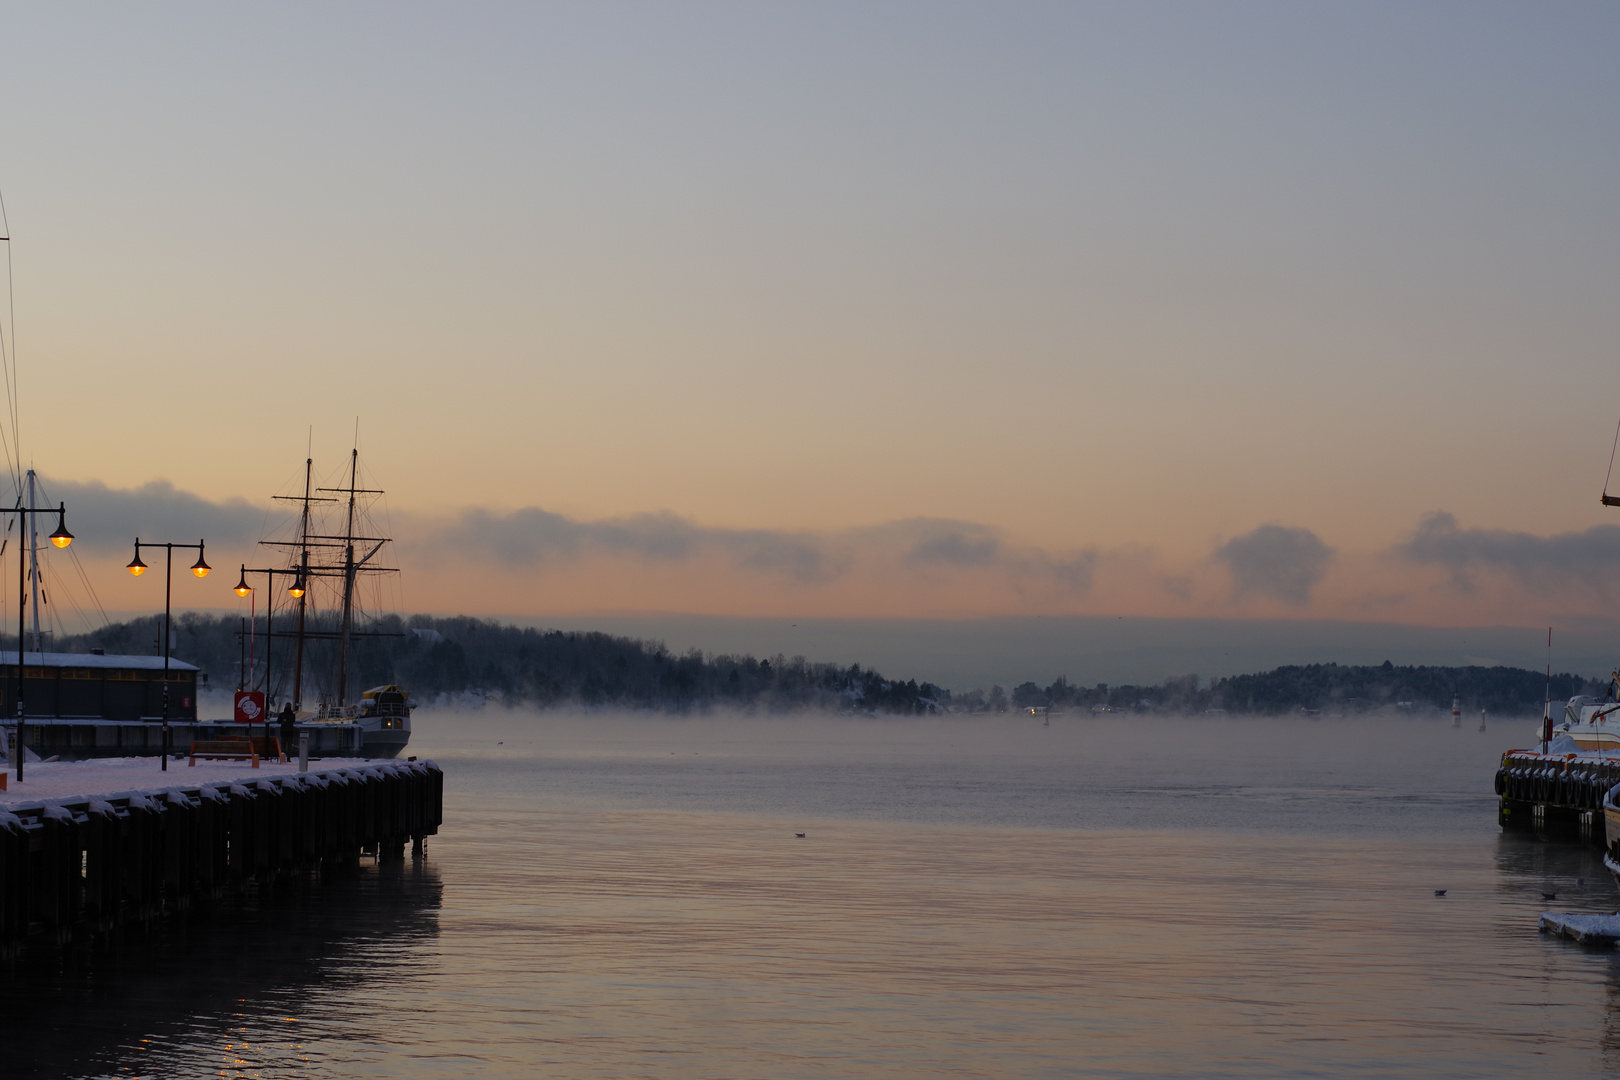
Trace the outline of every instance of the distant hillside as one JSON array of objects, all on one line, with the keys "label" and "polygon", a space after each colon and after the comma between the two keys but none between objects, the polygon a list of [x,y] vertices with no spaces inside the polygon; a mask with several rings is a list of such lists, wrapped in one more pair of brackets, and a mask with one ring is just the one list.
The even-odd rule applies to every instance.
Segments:
[{"label": "distant hillside", "polygon": [[[1483,708],[1495,716],[1540,715],[1545,685],[1545,673],[1520,668],[1313,664],[1289,666],[1202,683],[1198,676],[1175,677],[1157,685],[1073,686],[1061,678],[1044,688],[1029,681],[1009,691],[998,686],[955,693],[926,682],[892,679],[858,665],[819,664],[799,657],[672,653],[662,643],[600,633],[518,628],[479,618],[388,618],[375,628],[388,635],[356,639],[351,672],[353,688],[398,682],[425,702],[468,695],[542,707],[576,705],[688,711],[718,707],[771,711],[811,708],[891,714],[998,712],[1026,708],[1277,715],[1298,712],[1449,711],[1454,693],[1470,718]],[[220,690],[234,689],[239,658],[239,619],[186,613],[174,619],[174,656],[202,666]],[[153,615],[62,640],[52,647],[69,652],[101,648],[110,653],[156,654],[162,619]],[[314,704],[336,665],[330,642],[311,641],[306,649],[306,702]],[[1567,673],[1552,676],[1552,698],[1604,693],[1607,685]],[[291,641],[279,637],[273,644],[278,679],[271,692],[277,701],[290,692]],[[265,647],[261,619],[257,649],[261,664]]]},{"label": "distant hillside", "polygon": [[[951,695],[932,684],[893,680],[861,667],[809,662],[803,657],[706,656],[697,652],[675,655],[662,644],[603,634],[510,627],[485,619],[416,617],[386,619],[371,629],[387,635],[356,638],[351,659],[350,690],[391,683],[405,686],[421,701],[430,702],[442,695],[469,695],[538,706],[577,705],[684,711],[719,706],[770,711],[803,708],[909,714],[945,711]],[[215,689],[235,689],[240,654],[240,619],[184,613],[172,622],[172,655],[203,667]],[[161,618],[154,616],[116,624],[102,630],[62,639],[51,647],[73,653],[100,647],[109,653],[152,654],[160,652]],[[334,684],[335,653],[331,642],[307,641],[304,698],[308,705],[319,700],[320,688]],[[292,641],[278,637],[273,643],[276,676],[271,695],[278,701],[291,693]],[[262,666],[266,643],[261,619],[256,649]]]},{"label": "distant hillside", "polygon": [[[1013,705],[1193,712],[1220,710],[1231,713],[1274,715],[1301,711],[1352,713],[1376,709],[1449,711],[1455,694],[1465,714],[1476,716],[1483,707],[1490,715],[1540,715],[1548,682],[1544,672],[1508,667],[1396,666],[1387,661],[1379,666],[1348,666],[1335,664],[1289,665],[1262,673],[1231,676],[1201,687],[1197,676],[1171,679],[1157,686],[1073,687],[1060,679],[1045,689],[1028,682],[1012,691]],[[1604,694],[1607,684],[1568,673],[1552,675],[1551,696],[1555,702],[1577,694]]]}]

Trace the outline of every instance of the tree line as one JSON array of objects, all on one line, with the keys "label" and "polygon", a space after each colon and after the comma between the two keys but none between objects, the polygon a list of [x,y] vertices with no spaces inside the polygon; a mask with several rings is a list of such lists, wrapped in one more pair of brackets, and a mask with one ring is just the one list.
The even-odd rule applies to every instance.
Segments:
[{"label": "tree line", "polygon": [[[538,707],[576,705],[685,711],[719,708],[778,711],[809,708],[882,714],[993,713],[1024,709],[1136,712],[1259,714],[1450,710],[1454,694],[1467,714],[1539,715],[1548,686],[1544,673],[1520,668],[1317,664],[1288,666],[1204,682],[1192,674],[1149,685],[1073,685],[1061,676],[1045,687],[1034,682],[955,692],[925,681],[892,679],[858,664],[845,666],[792,657],[671,652],[664,643],[598,633],[522,628],[471,617],[391,616],[376,621],[350,643],[348,697],[352,701],[361,689],[387,684],[402,685],[423,703],[469,695]],[[240,618],[187,612],[172,620],[172,655],[203,668],[215,690],[234,690],[246,649]],[[161,651],[162,618],[154,616],[120,622],[46,646],[59,651],[153,655]],[[265,688],[265,652],[269,646],[269,696],[276,704],[292,696],[293,641],[287,637],[265,638],[262,618],[252,638],[259,688]],[[335,641],[306,640],[302,698],[307,706],[335,695],[337,656]],[[1554,702],[1579,694],[1604,695],[1608,684],[1565,672],[1552,677],[1550,691]]]},{"label": "tree line", "polygon": [[[577,705],[684,711],[723,707],[776,711],[805,708],[907,715],[943,712],[949,708],[950,692],[925,681],[891,679],[861,666],[811,662],[804,657],[707,655],[698,650],[674,653],[663,643],[598,633],[522,628],[471,617],[389,616],[370,624],[350,643],[347,696],[352,703],[359,690],[385,684],[401,685],[423,703],[464,694],[539,707]],[[171,655],[202,667],[215,690],[235,690],[246,650],[240,618],[187,612],[171,620]],[[62,651],[155,655],[161,651],[162,618],[154,616],[113,624],[96,631],[61,639],[49,647]],[[265,688],[265,652],[270,651],[268,694],[274,704],[292,698],[294,642],[286,636],[265,639],[262,619],[254,633],[256,687]],[[337,644],[328,638],[305,640],[301,699],[306,706],[336,695]]]},{"label": "tree line", "polygon": [[1462,711],[1476,716],[1482,708],[1492,715],[1540,715],[1546,695],[1556,704],[1577,695],[1603,696],[1609,683],[1569,673],[1553,674],[1549,682],[1545,672],[1502,666],[1397,666],[1387,660],[1381,665],[1341,665],[1334,663],[1282,666],[1267,672],[1224,677],[1203,685],[1197,675],[1170,678],[1155,686],[1072,686],[1061,677],[1045,688],[1029,681],[1015,688],[1008,699],[1012,707],[1196,713],[1219,712],[1258,715],[1367,712],[1377,709],[1400,711],[1450,710],[1455,696]]}]

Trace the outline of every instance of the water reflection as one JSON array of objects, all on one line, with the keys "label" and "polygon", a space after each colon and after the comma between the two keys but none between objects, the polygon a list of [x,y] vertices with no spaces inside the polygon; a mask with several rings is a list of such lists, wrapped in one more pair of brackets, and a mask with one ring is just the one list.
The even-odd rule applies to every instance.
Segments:
[{"label": "water reflection", "polygon": [[[1502,834],[1496,847],[1497,893],[1517,909],[1603,914],[1620,911],[1620,890],[1604,865],[1602,850],[1589,844],[1549,838],[1525,831]],[[1559,986],[1568,970],[1586,968],[1596,969],[1604,976],[1601,992],[1602,1010],[1595,1041],[1605,1075],[1620,1075],[1620,953],[1545,936],[1542,941],[1543,969],[1539,980],[1550,986]],[[1554,992],[1542,1006],[1579,1010],[1584,1003],[1570,999]]]},{"label": "water reflection", "polygon": [[[1535,903],[1547,910],[1608,914],[1620,906],[1620,893],[1613,878],[1603,865],[1603,851],[1596,846],[1563,838],[1549,838],[1526,831],[1502,832],[1496,846],[1497,890],[1504,899]],[[1545,894],[1554,894],[1555,900],[1545,900]]]},{"label": "water reflection", "polygon": [[133,942],[117,954],[81,955],[6,974],[0,1006],[20,1076],[198,1076],[589,1078],[1017,1076],[1021,1077],[1594,1076],[1620,1071],[1620,960],[1537,934],[1539,910],[1615,911],[1620,899],[1595,847],[1496,831],[1489,748],[1444,729],[1406,731],[1400,756],[1362,738],[1395,730],[1247,724],[1167,725],[1150,736],[1090,726],[673,723],[597,716],[513,728],[499,747],[451,749],[446,819],[430,868],[368,875]]},{"label": "water reflection", "polygon": [[432,950],[422,947],[438,937],[443,887],[432,863],[364,865],[352,878],[287,882],[267,898],[225,901],[208,913],[156,926],[149,933],[127,932],[116,943],[54,951],[38,949],[11,963],[0,975],[0,1030],[5,1031],[3,1075],[9,1079],[193,1074],[200,1064],[220,1076],[259,1075],[309,1060],[308,1036],[336,1000],[351,1017],[386,995],[388,984],[431,962]]}]

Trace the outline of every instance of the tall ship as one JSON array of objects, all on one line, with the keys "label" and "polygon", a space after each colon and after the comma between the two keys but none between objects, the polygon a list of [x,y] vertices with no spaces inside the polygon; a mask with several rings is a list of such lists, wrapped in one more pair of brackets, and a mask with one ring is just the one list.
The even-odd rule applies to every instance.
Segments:
[{"label": "tall ship", "polygon": [[[391,539],[377,534],[369,509],[384,492],[365,487],[356,449],[339,487],[315,486],[312,458],[306,459],[301,493],[274,497],[295,509],[279,535],[260,543],[276,556],[260,567],[242,566],[235,592],[252,605],[242,627],[242,658],[230,717],[210,718],[204,700],[217,701],[219,688],[199,666],[164,652],[168,644],[154,641],[154,654],[52,651],[50,632],[41,627],[41,609],[49,604],[40,553],[50,550],[32,527],[12,539],[31,587],[23,613],[32,616],[32,633],[25,633],[20,674],[17,650],[0,650],[0,760],[12,761],[20,736],[28,758],[81,758],[181,753],[194,741],[240,736],[284,738],[279,714],[292,710],[293,742],[282,749],[296,755],[299,737],[307,735],[309,752],[316,757],[393,758],[409,744],[413,703],[407,690],[391,682],[362,688],[361,673],[381,667],[377,639],[403,636],[404,626],[386,617],[379,583],[393,579],[398,569],[382,565]],[[18,504],[33,509],[39,502],[36,477],[29,471]],[[20,733],[16,722],[20,690],[27,727]],[[197,577],[208,573],[198,543]]]},{"label": "tall ship", "polygon": [[[1499,824],[1504,828],[1531,828],[1542,832],[1564,831],[1604,843],[1604,865],[1620,882],[1620,791],[1620,669],[1614,670],[1602,695],[1575,695],[1559,705],[1551,698],[1551,633],[1549,628],[1547,679],[1544,712],[1532,746],[1503,753],[1495,776]],[[1618,424],[1608,472],[1601,497],[1603,507],[1620,507],[1620,497],[1609,494],[1616,454],[1620,449],[1620,428]]]},{"label": "tall ship", "polygon": [[[1608,690],[1604,696],[1575,696],[1566,701],[1561,718],[1547,713],[1541,734],[1545,751],[1556,744],[1558,751],[1601,752],[1606,754],[1620,750],[1620,668],[1616,668],[1611,674]],[[1620,425],[1616,426],[1615,449],[1611,449],[1611,461],[1601,497],[1601,506],[1620,507],[1620,497],[1607,492],[1615,461],[1615,450],[1620,448]]]},{"label": "tall ship", "polygon": [[[381,625],[383,584],[399,571],[382,563],[392,539],[378,534],[369,509],[385,492],[363,486],[357,447],[351,451],[345,484],[329,487],[315,484],[312,458],[306,458],[301,494],[273,496],[278,500],[295,504],[296,512],[285,534],[259,543],[281,557],[260,568],[243,567],[237,591],[242,595],[250,575],[264,574],[270,584],[263,637],[265,654],[262,673],[257,662],[257,618],[251,632],[255,654],[242,678],[246,689],[260,693],[266,719],[273,723],[279,710],[292,709],[298,732],[309,734],[312,752],[371,758],[396,757],[410,741],[412,702],[408,691],[392,683],[360,689],[356,677],[375,639],[403,636],[403,629]],[[276,605],[284,584],[288,603],[281,630],[276,628]],[[292,653],[277,667],[272,660],[283,647]]]}]

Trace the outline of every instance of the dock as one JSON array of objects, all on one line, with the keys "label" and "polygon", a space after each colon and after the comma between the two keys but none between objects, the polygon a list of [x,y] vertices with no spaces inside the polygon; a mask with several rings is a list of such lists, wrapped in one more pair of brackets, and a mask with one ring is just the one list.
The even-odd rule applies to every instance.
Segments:
[{"label": "dock", "polygon": [[1542,912],[1539,917],[1539,929],[1543,932],[1569,939],[1583,945],[1604,948],[1612,947],[1620,937],[1620,915],[1600,915]]},{"label": "dock", "polygon": [[[27,729],[28,749],[44,757],[57,756],[64,759],[107,758],[160,753],[163,746],[163,724],[158,720],[37,719],[30,717]],[[192,742],[228,738],[259,738],[276,735],[275,725],[237,723],[231,720],[186,720],[169,723],[169,747],[176,753]],[[296,724],[299,734],[309,734],[311,754],[358,756],[362,750],[361,728],[353,723],[303,720]]]},{"label": "dock", "polygon": [[[0,793],[0,957],[11,956],[28,941],[64,944],[186,913],[194,906],[300,874],[352,872],[363,855],[382,861],[404,860],[407,842],[417,856],[442,823],[443,772],[433,761],[322,761],[300,773],[298,762],[254,768],[242,761],[189,769],[181,762],[162,773],[155,758],[29,765],[28,783]],[[132,785],[112,790],[107,778]]]},{"label": "dock", "polygon": [[1505,829],[1533,829],[1544,833],[1573,835],[1601,846],[1605,844],[1603,803],[1606,793],[1620,782],[1620,757],[1610,759],[1594,754],[1544,754],[1530,750],[1512,750],[1503,755],[1495,777],[1495,791],[1499,798],[1499,825]]}]

